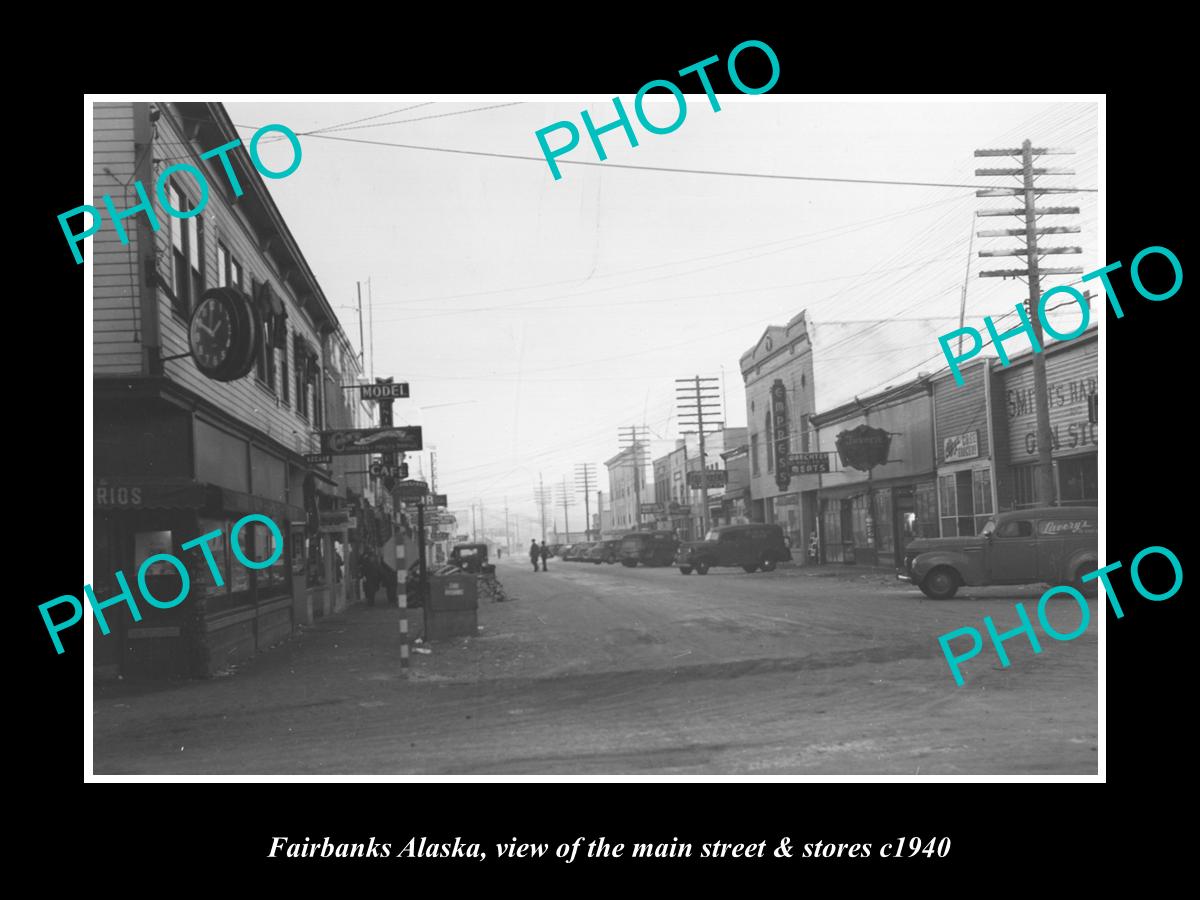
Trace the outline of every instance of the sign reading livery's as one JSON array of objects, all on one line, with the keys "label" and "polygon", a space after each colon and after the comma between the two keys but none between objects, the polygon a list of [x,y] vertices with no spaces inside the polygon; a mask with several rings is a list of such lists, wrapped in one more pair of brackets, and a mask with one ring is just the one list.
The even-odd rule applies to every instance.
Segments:
[{"label": "sign reading livery's", "polygon": [[321,432],[321,451],[328,454],[339,455],[355,455],[365,453],[416,451],[423,449],[422,438],[422,428],[418,426],[409,426],[397,427],[389,426],[375,428],[334,430]]}]

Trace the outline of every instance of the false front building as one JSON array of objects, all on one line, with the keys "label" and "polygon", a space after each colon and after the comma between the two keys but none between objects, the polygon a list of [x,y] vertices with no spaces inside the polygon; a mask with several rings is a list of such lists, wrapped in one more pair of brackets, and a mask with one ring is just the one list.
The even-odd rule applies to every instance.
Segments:
[{"label": "false front building", "polygon": [[[219,158],[201,159],[201,153],[238,139],[236,128],[220,103],[96,103],[94,109],[95,205],[103,210],[106,193],[118,209],[130,209],[140,200],[126,185],[144,184],[158,227],[143,210],[123,220],[127,244],[107,222],[88,247],[94,295],[93,362],[94,430],[94,591],[99,601],[121,594],[114,572],[125,572],[144,618],[135,622],[125,605],[108,608],[110,635],[94,631],[96,668],[131,675],[204,675],[241,660],[291,634],[297,625],[346,605],[346,572],[357,523],[346,508],[367,493],[362,456],[320,461],[311,456],[328,412],[331,426],[365,425],[368,410],[341,390],[359,375],[359,364],[321,288],[243,146],[226,156],[244,192],[236,196]],[[171,609],[156,609],[141,601],[134,575],[154,554],[172,554],[187,564],[191,587],[184,602]],[[284,535],[282,549],[261,523],[242,529],[239,549],[251,560],[275,559],[273,564],[256,572],[239,563],[227,543],[232,523],[251,513],[268,517]],[[154,563],[146,571],[147,587],[158,597],[176,597],[182,580],[170,564]],[[215,577],[200,551],[180,546],[214,530],[221,535],[209,544],[219,573]],[[164,197],[174,210],[191,214],[183,219],[162,208]],[[230,377],[241,352],[242,374]]]}]

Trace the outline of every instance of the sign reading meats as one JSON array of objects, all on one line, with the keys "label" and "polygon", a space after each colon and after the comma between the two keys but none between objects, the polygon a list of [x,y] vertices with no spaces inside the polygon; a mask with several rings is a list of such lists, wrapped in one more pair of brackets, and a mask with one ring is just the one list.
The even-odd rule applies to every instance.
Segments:
[{"label": "sign reading meats", "polygon": [[321,453],[337,455],[354,455],[370,453],[417,451],[423,449],[421,426],[411,426],[395,427],[389,426],[363,429],[344,429],[321,432]]}]

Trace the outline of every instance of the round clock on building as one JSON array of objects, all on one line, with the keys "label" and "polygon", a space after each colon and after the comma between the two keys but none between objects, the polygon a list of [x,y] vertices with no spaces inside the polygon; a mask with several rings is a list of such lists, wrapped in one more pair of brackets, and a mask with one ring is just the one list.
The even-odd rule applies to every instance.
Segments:
[{"label": "round clock on building", "polygon": [[193,312],[189,326],[189,348],[194,361],[201,373],[212,380],[231,381],[245,376],[252,367],[260,330],[258,318],[245,295],[233,288],[210,289],[202,295]]}]

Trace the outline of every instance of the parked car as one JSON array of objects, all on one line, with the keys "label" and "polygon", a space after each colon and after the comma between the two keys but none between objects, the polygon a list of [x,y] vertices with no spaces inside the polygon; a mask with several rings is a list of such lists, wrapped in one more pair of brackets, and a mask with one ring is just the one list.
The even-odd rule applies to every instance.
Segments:
[{"label": "parked car", "polygon": [[711,567],[727,567],[740,566],[748,573],[774,570],[779,562],[790,561],[792,557],[789,541],[780,525],[774,524],[725,525],[711,530],[703,541],[686,542],[678,548],[674,561],[682,574],[687,575],[694,571],[700,575],[706,574]]},{"label": "parked car", "polygon": [[950,599],[963,584],[972,586],[1041,583],[1052,585],[1070,585],[1088,596],[1095,596],[1096,582],[1083,583],[1081,578],[1098,567],[1098,510],[1094,507],[1043,507],[1000,513],[987,522],[979,535],[967,537],[923,538],[912,541],[906,548],[903,568],[897,576],[917,586],[931,599]]},{"label": "parked car", "polygon": [[447,562],[469,573],[479,574],[488,563],[488,546],[483,543],[466,543],[453,545]]},{"label": "parked car", "polygon": [[618,558],[622,565],[635,568],[639,563],[649,566],[668,566],[672,564],[679,542],[673,534],[663,531],[643,531],[626,534],[621,540]]},{"label": "parked car", "polygon": [[576,543],[565,545],[561,553],[561,559],[564,561],[573,561],[575,560],[579,545]]},{"label": "parked car", "polygon": [[621,541],[617,539],[600,541],[592,544],[587,555],[587,559],[595,564],[605,563],[612,564],[617,561]]}]

